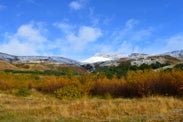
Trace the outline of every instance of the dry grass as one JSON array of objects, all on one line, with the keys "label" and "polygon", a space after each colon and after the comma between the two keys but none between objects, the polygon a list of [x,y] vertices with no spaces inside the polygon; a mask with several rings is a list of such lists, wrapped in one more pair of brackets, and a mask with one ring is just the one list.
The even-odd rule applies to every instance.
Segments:
[{"label": "dry grass", "polygon": [[11,69],[17,69],[17,67],[5,61],[0,60],[0,70]]},{"label": "dry grass", "polygon": [[[41,71],[50,70],[54,70],[54,71],[66,69],[73,71],[78,71],[76,72],[83,73],[87,71],[82,68],[74,66],[63,64],[59,64],[43,63],[16,63],[13,65],[11,65],[17,68],[19,70],[34,70],[32,71],[36,70]],[[8,69],[7,67],[6,69]]]},{"label": "dry grass", "polygon": [[141,122],[146,121],[151,122],[178,121],[178,122],[183,120],[183,100],[178,98],[170,97],[161,97],[157,96],[155,97],[151,97],[136,99],[138,98],[129,99],[125,99],[121,98],[117,99],[105,99],[91,98],[85,97],[81,99],[70,101],[62,101],[50,96],[44,95],[36,91],[32,91],[32,95],[26,98],[22,97],[18,97],[2,93],[0,95],[0,122],[32,122],[63,122],[67,121],[89,122],[97,121],[98,122],[128,122],[128,121],[135,122]]}]

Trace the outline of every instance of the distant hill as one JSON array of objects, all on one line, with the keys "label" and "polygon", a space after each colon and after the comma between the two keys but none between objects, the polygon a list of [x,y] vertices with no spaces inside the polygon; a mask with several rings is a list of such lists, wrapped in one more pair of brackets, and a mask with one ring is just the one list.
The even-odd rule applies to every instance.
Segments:
[{"label": "distant hill", "polygon": [[49,56],[16,56],[8,54],[2,53],[0,53],[0,70],[12,69],[13,70],[30,70],[43,71],[50,70],[57,71],[63,69],[73,70],[72,71],[83,73],[81,72],[86,72],[86,69],[83,68],[80,62],[78,62],[74,60],[61,57]]},{"label": "distant hill", "polygon": [[11,63],[45,63],[60,64],[64,64],[71,65],[80,66],[80,62],[78,62],[74,60],[62,57],[50,56],[15,56],[3,53],[0,53],[0,59],[3,60],[4,60]]},{"label": "distant hill", "polygon": [[62,67],[69,67],[72,69],[83,71],[86,70],[91,71],[89,72],[94,71],[96,66],[98,67],[103,66],[117,66],[122,62],[127,62],[133,65],[139,66],[143,64],[147,64],[150,65],[155,63],[158,62],[162,64],[176,65],[177,64],[183,62],[183,50],[176,50],[178,51],[174,51],[161,54],[157,55],[144,54],[138,53],[133,53],[128,56],[123,56],[119,54],[97,54],[81,62],[66,58],[62,57],[50,56],[16,56],[8,54],[2,53],[0,53],[0,61],[1,59],[0,66],[0,70],[7,69],[16,69],[25,70],[23,69],[32,70],[57,70]]},{"label": "distant hill", "polygon": [[10,63],[6,61],[0,60],[0,70],[11,69],[19,69],[17,67]]},{"label": "distant hill", "polygon": [[176,50],[178,51],[174,51],[161,54],[155,55],[145,54],[137,53],[133,53],[128,56],[122,56],[117,54],[113,55],[107,54],[98,54],[91,57],[83,61],[84,63],[93,64],[104,66],[115,66],[119,64],[121,62],[127,61],[131,63],[131,65],[136,65],[138,66],[145,63],[146,64],[150,64],[158,62],[162,63],[166,63],[175,64],[180,62],[183,61],[183,50]]}]

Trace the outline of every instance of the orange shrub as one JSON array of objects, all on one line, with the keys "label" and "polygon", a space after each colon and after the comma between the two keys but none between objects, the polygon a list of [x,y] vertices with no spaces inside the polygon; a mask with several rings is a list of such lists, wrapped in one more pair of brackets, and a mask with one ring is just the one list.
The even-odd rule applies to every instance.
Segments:
[{"label": "orange shrub", "polygon": [[44,92],[51,93],[52,93],[58,89],[65,86],[70,85],[72,85],[79,86],[79,82],[73,77],[74,78],[63,77],[65,76],[60,77],[56,76],[48,76],[43,79],[45,81],[42,81],[42,84],[41,84],[39,89]]},{"label": "orange shrub", "polygon": [[6,90],[12,88],[11,84],[8,82],[0,80],[0,90]]},{"label": "orange shrub", "polygon": [[102,78],[96,79],[98,80],[94,83],[93,87],[90,92],[92,95],[96,95],[103,96],[107,94],[109,94],[114,97],[118,97],[122,95],[121,94],[123,87],[123,80],[122,80],[115,78],[111,79],[111,80],[106,78],[106,77]]},{"label": "orange shrub", "polygon": [[108,79],[104,74],[100,73],[95,74],[89,73],[91,74],[87,73],[82,75],[61,76],[52,76],[38,75],[24,74],[20,74],[6,73],[0,72],[0,90],[4,90],[17,89],[21,86],[24,86],[30,89],[34,88],[40,91],[47,93],[54,93],[56,90],[69,85],[75,86],[82,90],[80,91],[86,95],[92,94],[90,95],[103,96],[109,94],[114,97],[140,97],[154,95],[158,95],[183,96],[183,70],[160,71],[146,70],[148,71],[129,71],[126,75],[126,76],[120,78],[120,79],[115,77],[115,75],[112,79]]},{"label": "orange shrub", "polygon": [[183,76],[180,74],[183,74],[183,71],[181,71],[181,73],[178,71],[167,72],[161,71],[156,72],[154,71],[138,71],[136,72],[129,72],[126,77],[126,82],[127,80],[126,86],[128,91],[128,95],[131,96],[140,96],[159,95],[179,95],[181,91],[181,87],[183,84],[182,80]]}]

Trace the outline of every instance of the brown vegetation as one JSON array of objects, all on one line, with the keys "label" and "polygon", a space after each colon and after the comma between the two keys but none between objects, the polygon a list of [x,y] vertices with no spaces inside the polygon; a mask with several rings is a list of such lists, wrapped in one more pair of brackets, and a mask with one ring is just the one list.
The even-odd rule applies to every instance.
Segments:
[{"label": "brown vegetation", "polygon": [[178,122],[183,120],[183,100],[172,97],[157,97],[159,96],[137,99],[138,98],[128,99],[106,99],[108,100],[92,98],[92,99],[85,97],[81,99],[77,100],[67,101],[60,100],[53,97],[41,94],[35,91],[31,91],[32,95],[28,97],[18,97],[0,93],[0,121],[17,122],[31,122],[35,121],[46,122],[60,122],[64,121],[73,122],[97,121],[124,122],[132,121],[137,122],[146,122],[144,121],[152,122],[156,122],[162,121],[160,122],[176,121]]},{"label": "brown vegetation", "polygon": [[162,71],[158,71],[156,72],[152,70],[147,70],[149,71],[129,71],[124,77],[118,78],[114,77],[111,79],[106,78],[106,76],[101,73],[95,74],[90,74],[88,73],[80,75],[73,75],[53,76],[55,75],[47,76],[38,74],[21,74],[7,73],[1,72],[0,75],[0,90],[6,90],[17,89],[21,86],[24,86],[30,89],[35,89],[42,92],[51,94],[58,89],[62,88],[65,86],[72,85],[76,86],[81,89],[84,95],[101,96],[105,95],[106,94],[110,95],[113,97],[139,97],[155,95],[172,96],[183,96],[183,72],[182,70]]},{"label": "brown vegetation", "polygon": [[[0,71],[0,121],[18,122],[23,121],[31,122],[34,121],[48,121],[52,122],[65,121],[79,121],[125,121],[123,122],[132,121],[147,121],[151,122],[158,121],[179,121],[183,120],[182,116],[183,112],[183,103],[182,99],[183,93],[183,70],[177,70],[163,71],[144,70],[128,71],[127,74],[121,77],[116,77],[115,75],[111,78],[107,78],[105,74],[101,73],[84,73],[75,75],[68,72],[64,75],[51,75],[31,73],[17,73]],[[103,98],[105,99],[98,99]]]},{"label": "brown vegetation", "polygon": [[[87,70],[85,70],[82,68],[74,66],[72,66],[64,64],[58,64],[42,63],[16,63],[12,66],[15,66],[17,69],[22,70],[36,70],[40,71],[51,70],[55,70],[55,71],[64,69],[68,69],[73,71],[82,72],[82,73],[86,71]],[[8,69],[8,68],[9,67],[5,68]]]},{"label": "brown vegetation", "polygon": [[5,61],[1,60],[0,61],[0,71],[7,69],[17,69],[17,67]]}]

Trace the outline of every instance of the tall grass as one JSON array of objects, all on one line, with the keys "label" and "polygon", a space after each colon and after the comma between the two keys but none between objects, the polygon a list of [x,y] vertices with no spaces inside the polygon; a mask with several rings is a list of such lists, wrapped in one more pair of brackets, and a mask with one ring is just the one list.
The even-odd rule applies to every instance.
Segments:
[{"label": "tall grass", "polygon": [[126,99],[111,99],[107,100],[99,99],[90,99],[86,98],[82,99],[69,101],[56,99],[50,96],[41,94],[38,92],[34,91],[32,95],[26,98],[18,97],[11,95],[4,94],[0,94],[0,121],[5,122],[89,122],[93,121],[102,122],[127,122],[131,121],[136,122],[167,122],[171,121],[180,122],[183,120],[182,112],[183,114],[183,104],[182,100],[177,98],[171,97],[162,97],[156,96],[139,99],[140,98]]},{"label": "tall grass", "polygon": [[72,85],[77,87],[81,89],[82,93],[86,95],[97,96],[103,96],[107,94],[112,96],[113,97],[139,97],[156,95],[169,96],[183,96],[183,70],[162,71],[158,71],[149,70],[145,71],[129,71],[124,77],[118,78],[114,76],[113,77],[112,79],[108,79],[105,75],[98,73],[100,74],[89,74],[87,73],[83,75],[55,76],[45,75],[25,74],[21,74],[7,73],[1,72],[0,75],[0,90],[6,90],[17,89],[21,87],[19,86],[24,86],[30,89],[35,89],[42,92],[52,94],[57,90],[66,86]]}]

